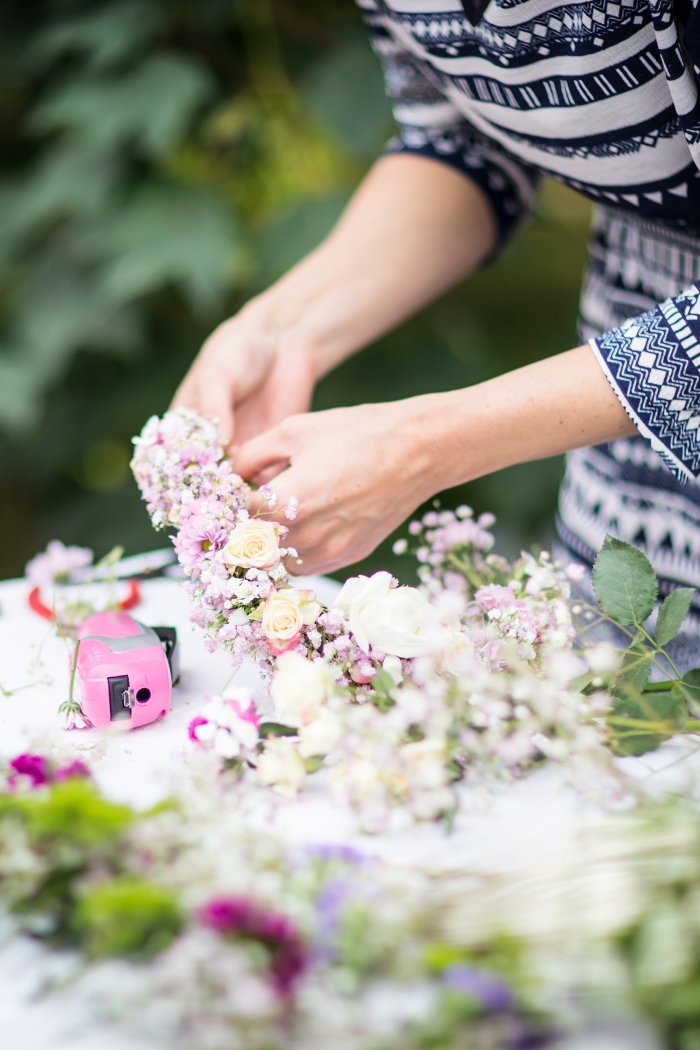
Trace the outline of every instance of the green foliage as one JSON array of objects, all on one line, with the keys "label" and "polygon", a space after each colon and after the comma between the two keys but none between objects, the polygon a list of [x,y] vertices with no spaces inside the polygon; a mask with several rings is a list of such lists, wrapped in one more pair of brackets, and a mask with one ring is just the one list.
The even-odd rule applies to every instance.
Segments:
[{"label": "green foliage", "polygon": [[[593,567],[593,584],[599,604],[606,617],[623,627],[634,626],[635,632],[628,647],[623,652],[620,667],[611,684],[614,703],[607,717],[612,748],[619,755],[640,755],[654,749],[671,736],[680,731],[697,732],[697,723],[688,721],[688,704],[696,705],[700,699],[700,668],[689,672],[681,678],[663,647],[676,636],[690,609],[694,589],[680,588],[669,595],[659,609],[654,640],[643,625],[653,611],[658,593],[658,581],[650,562],[642,552],[630,544],[607,535]],[[650,678],[659,658],[677,674],[674,679],[650,682]],[[592,688],[592,680],[586,680],[581,686],[584,690]]]},{"label": "green foliage", "polygon": [[26,827],[30,841],[35,848],[49,849],[55,841],[81,848],[89,848],[113,841],[124,832],[135,817],[130,807],[110,802],[102,796],[88,778],[72,777],[53,786],[47,794],[35,794],[19,796],[2,796],[1,816],[17,816]]},{"label": "green foliage", "polygon": [[593,584],[598,602],[605,613],[622,626],[640,625],[648,618],[656,603],[658,588],[656,576],[649,560],[640,550],[625,542],[608,535],[597,557],[593,570]]},{"label": "green foliage", "polygon": [[[130,554],[157,544],[127,470],[130,437],[150,414],[163,411],[198,347],[212,328],[323,238],[392,128],[379,71],[353,0],[296,0],[292,6],[259,0],[224,5],[215,0],[167,4],[162,0],[82,0],[31,7],[10,0],[3,6],[4,44],[0,62],[0,476],[4,497],[0,509],[0,576],[20,573],[27,558],[54,535],[103,551],[122,541]],[[589,206],[556,185],[545,186],[536,222],[519,233],[495,267],[487,269],[323,380],[314,407],[388,399],[473,383],[571,346]],[[514,550],[548,534],[561,467],[558,460],[516,467],[448,494],[445,503],[469,502],[479,510],[494,509],[505,529],[498,542]],[[361,570],[379,565],[407,573],[391,554],[389,540]],[[509,309],[503,310],[503,286],[509,289]]]},{"label": "green foliage", "polygon": [[692,1050],[700,1044],[700,928],[698,922],[698,863],[700,859],[697,813],[694,807],[676,803],[660,808],[650,822],[643,822],[640,829],[647,840],[642,863],[640,885],[643,895],[638,919],[617,938],[617,949],[625,965],[632,1002],[652,1021],[661,1038],[661,1044],[668,1050]]},{"label": "green foliage", "polygon": [[103,872],[117,871],[121,862],[124,835],[134,817],[133,810],[104,799],[88,779],[73,777],[54,785],[48,790],[26,795],[0,794],[0,856],[7,841],[9,852],[16,852],[18,835],[26,842],[26,857],[33,856],[33,863],[17,870],[5,865],[0,866],[0,886],[5,899],[24,927],[36,935],[62,943],[71,943],[75,938],[74,918],[81,881],[93,865]]},{"label": "green foliage", "polygon": [[659,611],[655,634],[657,643],[661,646],[668,644],[677,634],[690,609],[694,588],[678,588],[666,597]]},{"label": "green foliage", "polygon": [[183,920],[176,898],[170,890],[139,878],[121,877],[101,883],[90,889],[77,906],[73,922],[76,932],[89,955],[93,957],[135,955],[148,956],[166,948],[182,928]]},{"label": "green foliage", "polygon": [[670,691],[665,693],[640,693],[626,697],[620,697],[616,700],[610,718],[616,720],[616,753],[623,755],[640,755],[655,749],[668,738],[683,729],[687,720],[687,704],[682,691]]}]

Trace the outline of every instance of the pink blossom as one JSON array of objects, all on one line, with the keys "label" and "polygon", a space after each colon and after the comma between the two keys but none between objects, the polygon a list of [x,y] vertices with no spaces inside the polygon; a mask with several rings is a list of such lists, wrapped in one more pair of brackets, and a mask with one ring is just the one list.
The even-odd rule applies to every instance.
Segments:
[{"label": "pink blossom", "polygon": [[496,609],[504,610],[518,607],[523,608],[525,603],[521,600],[517,599],[511,588],[495,584],[489,584],[478,589],[475,594],[475,599],[481,609],[486,612]]},{"label": "pink blossom", "polygon": [[89,566],[93,559],[93,552],[89,549],[76,546],[65,546],[60,540],[52,540],[47,546],[46,551],[35,556],[26,566],[25,573],[32,587],[45,587],[57,580],[65,578],[74,571]]},{"label": "pink blossom", "polygon": [[214,518],[203,515],[193,515],[186,518],[174,542],[174,546],[180,562],[184,568],[193,568],[209,553],[213,554],[224,546],[228,536],[228,532],[221,523]]},{"label": "pink blossom", "polygon": [[286,520],[296,520],[298,509],[298,499],[295,497],[291,497],[288,501],[284,512]]},{"label": "pink blossom", "polygon": [[240,719],[250,723],[259,730],[260,722],[256,709],[255,701],[251,698],[249,701],[248,706],[244,708],[240,702],[234,698],[224,701],[227,705],[233,708]]}]

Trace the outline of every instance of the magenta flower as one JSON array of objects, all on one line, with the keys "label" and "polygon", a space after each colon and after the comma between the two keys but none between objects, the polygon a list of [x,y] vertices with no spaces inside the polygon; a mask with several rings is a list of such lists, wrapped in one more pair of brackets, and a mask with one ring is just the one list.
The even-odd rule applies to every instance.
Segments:
[{"label": "magenta flower", "polygon": [[54,781],[61,781],[75,777],[85,777],[89,778],[91,775],[89,768],[84,762],[76,759],[56,769],[53,775]]},{"label": "magenta flower", "polygon": [[191,741],[199,742],[198,738],[196,734],[196,730],[199,726],[208,724],[208,720],[200,715],[196,715],[190,722],[188,726],[188,736]]},{"label": "magenta flower", "polygon": [[256,940],[265,945],[270,953],[269,969],[275,992],[284,997],[291,995],[298,980],[306,968],[308,957],[302,938],[287,915],[265,910],[252,899],[245,897],[228,896],[211,900],[199,909],[199,918],[203,924],[223,936]]},{"label": "magenta flower", "polygon": [[23,753],[11,760],[9,764],[13,772],[8,778],[8,784],[14,784],[21,777],[28,777],[32,782],[32,787],[39,787],[49,782],[50,778],[50,771],[46,759],[40,755]]}]

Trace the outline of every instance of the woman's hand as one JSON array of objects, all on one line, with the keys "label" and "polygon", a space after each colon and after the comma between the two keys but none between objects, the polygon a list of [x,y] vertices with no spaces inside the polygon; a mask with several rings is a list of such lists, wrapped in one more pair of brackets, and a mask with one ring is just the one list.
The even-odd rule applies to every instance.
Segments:
[{"label": "woman's hand", "polygon": [[312,356],[302,339],[269,334],[259,321],[244,311],[219,326],[205,342],[176,393],[172,407],[183,406],[191,408],[207,418],[219,418],[224,443],[238,445],[272,427],[289,415],[307,411],[311,401],[315,379]]},{"label": "woman's hand", "polygon": [[247,479],[275,476],[271,484],[281,508],[292,496],[299,499],[298,517],[291,525],[288,542],[300,552],[303,573],[328,572],[363,558],[426,499],[440,491],[517,463],[534,460],[637,433],[600,368],[590,347],[586,345],[466,389],[382,404],[364,405],[292,417],[243,446],[234,461],[235,468]]},{"label": "woman's hand", "polygon": [[238,315],[220,326],[205,343],[175,396],[173,407],[183,405],[220,420],[225,442],[239,445],[291,415],[308,410],[314,382],[352,354],[445,290],[490,254],[496,241],[496,222],[484,193],[462,174],[438,162],[420,157],[398,155],[383,157],[373,167],[327,240],[270,288],[249,302]]},{"label": "woman's hand", "polygon": [[298,552],[303,565],[289,568],[305,574],[328,572],[365,557],[424,500],[443,486],[434,464],[439,442],[434,423],[439,416],[429,410],[435,396],[426,396],[393,403],[363,405],[290,417],[270,431],[246,443],[233,462],[236,470],[249,480],[267,476],[274,464],[290,464],[270,482],[282,508],[292,496],[299,499],[298,518],[290,524],[289,542]]}]

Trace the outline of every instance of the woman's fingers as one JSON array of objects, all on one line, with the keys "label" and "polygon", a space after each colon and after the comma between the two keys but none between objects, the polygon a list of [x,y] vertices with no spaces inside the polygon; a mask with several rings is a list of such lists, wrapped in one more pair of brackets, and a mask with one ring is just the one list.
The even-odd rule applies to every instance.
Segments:
[{"label": "woman's fingers", "polygon": [[265,472],[272,470],[278,475],[283,467],[291,461],[293,443],[288,422],[283,423],[250,439],[237,452],[234,459],[234,468],[245,480],[256,480]]},{"label": "woman's fingers", "polygon": [[228,378],[207,366],[202,362],[198,362],[187,375],[176,391],[171,404],[171,408],[185,407],[194,410],[204,417],[213,420],[218,420],[220,431],[224,445],[228,445],[233,438],[234,424],[233,404],[235,395]]},{"label": "woman's fingers", "polygon": [[228,446],[234,438],[235,430],[235,423],[233,407],[236,393],[234,385],[226,374],[222,374],[219,370],[203,365],[200,375],[199,384],[200,394],[198,411],[206,418],[213,420],[218,420],[220,433],[224,446]]}]

